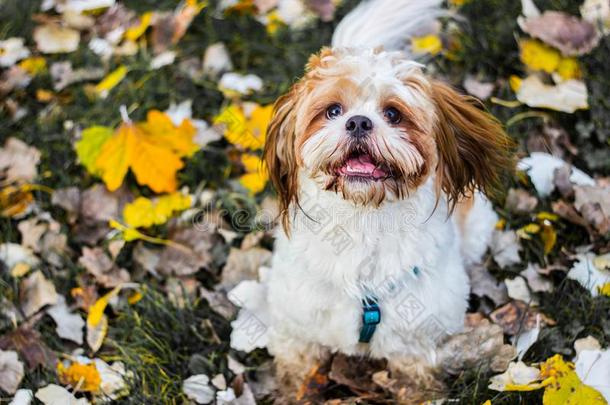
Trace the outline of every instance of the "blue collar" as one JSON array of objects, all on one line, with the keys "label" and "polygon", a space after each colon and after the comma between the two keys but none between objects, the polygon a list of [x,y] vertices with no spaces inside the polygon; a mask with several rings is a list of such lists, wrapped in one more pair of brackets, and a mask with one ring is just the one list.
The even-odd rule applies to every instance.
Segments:
[{"label": "blue collar", "polygon": [[[381,322],[381,312],[378,303],[378,298],[373,295],[368,295],[362,299],[362,326],[360,330],[359,343],[369,343],[371,340],[376,330],[377,325]],[[419,267],[415,266],[412,271],[414,276],[418,277],[420,273]]]}]

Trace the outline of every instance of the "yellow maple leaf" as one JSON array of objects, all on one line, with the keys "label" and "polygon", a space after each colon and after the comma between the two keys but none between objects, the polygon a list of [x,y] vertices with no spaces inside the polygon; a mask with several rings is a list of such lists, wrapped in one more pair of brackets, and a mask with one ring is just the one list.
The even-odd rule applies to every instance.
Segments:
[{"label": "yellow maple leaf", "polygon": [[95,162],[99,154],[100,149],[104,144],[113,134],[112,128],[101,126],[94,126],[82,130],[81,139],[75,143],[75,150],[81,164],[83,164],[88,171],[93,174],[99,174],[96,169]]},{"label": "yellow maple leaf", "polygon": [[126,224],[131,227],[136,228],[144,227],[144,228],[165,223],[171,218],[174,213],[184,210],[190,207],[191,203],[191,197],[177,192],[160,197],[154,200],[143,197],[139,197],[132,202],[126,205],[123,211],[123,217]]},{"label": "yellow maple leaf", "polygon": [[100,390],[101,382],[101,376],[94,363],[88,364],[84,364],[77,362],[73,362],[67,368],[61,361],[57,365],[57,372],[61,383],[65,385],[69,385],[73,387],[80,387],[78,391],[97,392]]},{"label": "yellow maple leaf", "polygon": [[412,51],[416,54],[423,54],[427,53],[432,55],[436,55],[443,49],[442,42],[439,36],[434,34],[430,34],[425,36],[417,37],[413,37],[411,41]]},{"label": "yellow maple leaf", "polygon": [[554,72],[557,68],[560,62],[561,58],[559,51],[537,40],[529,39],[520,41],[520,59],[524,64],[534,70],[541,70],[550,73]]},{"label": "yellow maple leaf", "polygon": [[[196,131],[193,125],[185,119],[179,127],[174,126],[166,114],[156,111],[151,111],[148,115],[148,121],[140,123],[123,122],[115,132],[113,136],[106,140],[100,148],[90,172],[100,175],[110,191],[118,190],[129,168],[133,172],[139,184],[149,186],[155,193],[170,192],[175,191],[177,187],[176,172],[184,166],[181,157],[192,155],[199,147],[192,141]],[[86,150],[91,145],[81,144],[81,148]]]},{"label": "yellow maple leaf", "polygon": [[233,104],[226,108],[215,118],[214,123],[223,125],[225,128],[224,136],[232,144],[245,149],[257,150],[262,149],[265,143],[267,128],[271,120],[273,109],[272,105],[263,106],[257,105],[247,115],[239,105]]},{"label": "yellow maple leaf", "polygon": [[590,405],[607,405],[607,403],[601,394],[593,388],[584,384],[580,379],[574,369],[574,364],[564,361],[562,355],[555,355],[542,364],[540,368],[542,378],[548,380],[543,397],[543,405],[585,404]]},{"label": "yellow maple leaf", "polygon": [[254,195],[262,191],[265,187],[268,181],[268,174],[261,159],[258,156],[250,154],[243,154],[241,157],[241,161],[244,166],[246,173],[240,177],[240,184],[249,191],[250,194]]}]

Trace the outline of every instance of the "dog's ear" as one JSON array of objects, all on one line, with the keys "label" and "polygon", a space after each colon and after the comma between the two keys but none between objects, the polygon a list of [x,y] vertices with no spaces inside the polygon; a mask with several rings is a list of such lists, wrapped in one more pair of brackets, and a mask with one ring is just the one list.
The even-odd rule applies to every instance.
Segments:
[{"label": "dog's ear", "polygon": [[289,233],[289,207],[291,203],[297,202],[298,196],[297,190],[298,186],[297,182],[298,172],[297,161],[295,153],[295,138],[296,114],[295,109],[298,93],[298,83],[286,94],[280,97],[274,105],[272,119],[268,127],[264,151],[264,159],[269,173],[270,179],[277,192],[279,201],[281,219],[285,232]]},{"label": "dog's ear", "polygon": [[481,102],[473,97],[462,95],[444,83],[434,80],[431,84],[432,97],[436,106],[437,120],[435,130],[435,137],[439,151],[439,161],[437,171],[437,185],[448,197],[451,209],[463,197],[470,195],[475,189],[479,189],[489,196],[494,196],[501,186],[503,176],[514,169],[513,150],[513,142],[504,131],[500,122],[484,110]]}]

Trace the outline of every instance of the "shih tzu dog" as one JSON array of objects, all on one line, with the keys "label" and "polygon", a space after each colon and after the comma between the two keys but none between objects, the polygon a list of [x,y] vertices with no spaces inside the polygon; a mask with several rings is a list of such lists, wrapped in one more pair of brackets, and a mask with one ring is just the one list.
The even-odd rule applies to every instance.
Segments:
[{"label": "shih tzu dog", "polygon": [[333,38],[333,46],[311,57],[303,77],[276,103],[263,157],[279,197],[282,227],[278,230],[272,265],[265,282],[269,326],[267,346],[286,385],[298,387],[312,367],[332,352],[387,359],[391,370],[407,373],[422,367],[434,367],[438,342],[463,329],[470,283],[464,266],[481,259],[497,218],[485,196],[498,187],[502,172],[511,167],[510,141],[498,121],[481,109],[479,102],[424,74],[422,65],[410,59],[408,53],[392,50],[442,13],[439,0],[374,0],[361,4],[341,22]]}]

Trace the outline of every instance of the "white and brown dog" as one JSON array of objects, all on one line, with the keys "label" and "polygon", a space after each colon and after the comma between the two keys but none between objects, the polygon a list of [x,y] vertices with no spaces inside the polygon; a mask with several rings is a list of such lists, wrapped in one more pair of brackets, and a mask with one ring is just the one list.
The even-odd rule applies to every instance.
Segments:
[{"label": "white and brown dog", "polygon": [[304,77],[277,101],[265,148],[265,161],[280,200],[282,226],[278,231],[272,266],[264,282],[268,327],[268,349],[275,357],[280,372],[293,387],[299,384],[313,365],[332,352],[388,359],[396,370],[415,363],[434,366],[438,341],[463,329],[470,283],[464,266],[481,259],[497,218],[483,195],[498,186],[501,173],[511,166],[510,140],[495,119],[480,108],[479,102],[424,74],[420,65],[403,52],[382,50],[377,46],[395,47],[440,13],[438,0],[376,0],[360,5],[342,21],[334,35],[332,48],[325,48],[309,60]]}]

